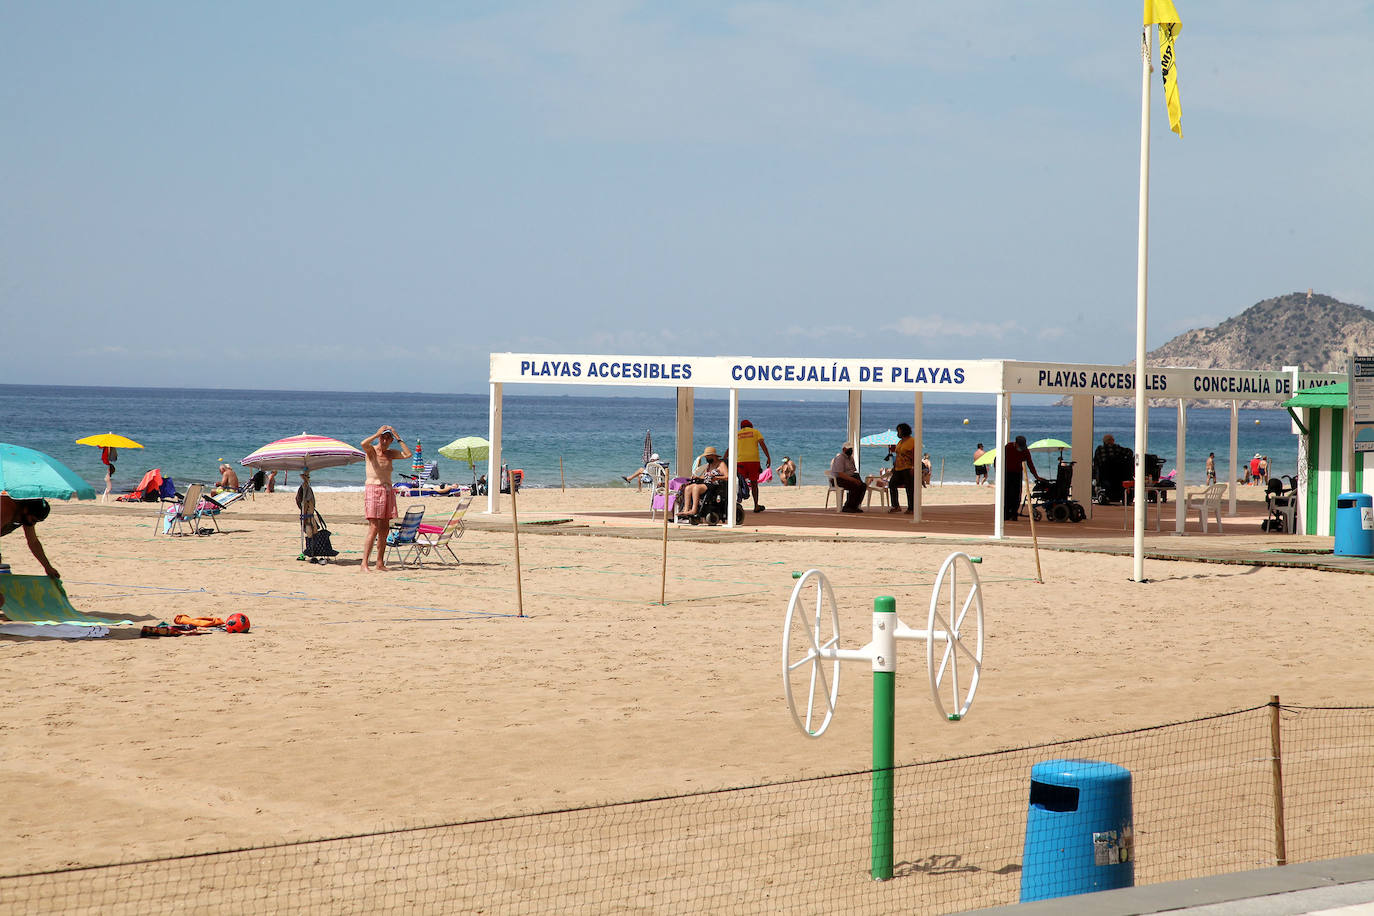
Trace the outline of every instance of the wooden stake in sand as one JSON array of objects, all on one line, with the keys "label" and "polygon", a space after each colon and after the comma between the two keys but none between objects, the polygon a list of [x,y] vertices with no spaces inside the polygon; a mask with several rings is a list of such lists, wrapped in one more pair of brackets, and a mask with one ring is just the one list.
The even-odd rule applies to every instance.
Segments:
[{"label": "wooden stake in sand", "polygon": [[515,574],[518,609],[518,616],[523,618],[523,601],[521,581],[521,570],[518,531],[518,515],[516,494],[517,488],[513,473],[510,477],[510,492],[515,555]]},{"label": "wooden stake in sand", "polygon": [[1282,757],[1280,731],[1280,697],[1272,694],[1269,705],[1271,712],[1271,772],[1275,817],[1275,856],[1277,865],[1286,865],[1286,830],[1282,776]]},{"label": "wooden stake in sand", "polygon": [[664,490],[662,556],[661,571],[661,582],[660,605],[666,605],[666,570],[668,547],[669,513],[673,510],[670,501],[670,485],[672,478],[668,468],[665,464],[663,471]]},{"label": "wooden stake in sand", "polygon": [[945,460],[942,456],[939,482],[939,486],[943,487],[943,480],[945,469]]},{"label": "wooden stake in sand", "polygon": [[1035,526],[1035,510],[1031,501],[1031,491],[1029,477],[1023,477],[1027,505],[1030,521],[1037,575],[1036,580],[1039,584],[1044,584],[1038,550],[1038,539]]},{"label": "wooden stake in sand", "polygon": [[560,485],[561,491],[565,493],[566,489],[564,475],[563,459],[560,455],[559,461],[560,469]]}]

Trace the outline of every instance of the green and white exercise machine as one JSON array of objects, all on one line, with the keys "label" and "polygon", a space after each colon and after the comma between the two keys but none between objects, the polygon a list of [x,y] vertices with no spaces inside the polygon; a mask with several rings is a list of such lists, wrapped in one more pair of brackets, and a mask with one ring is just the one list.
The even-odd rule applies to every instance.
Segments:
[{"label": "green and white exercise machine", "polygon": [[925,640],[929,687],[938,714],[944,721],[959,722],[970,710],[983,665],[984,617],[982,590],[975,566],[982,560],[957,551],[943,562],[932,590],[925,630],[912,629],[897,618],[896,599],[885,596],[874,599],[871,642],[859,649],[842,649],[839,614],[832,587],[825,574],[815,568],[793,576],[797,579],[789,601],[783,636],[783,678],[788,707],[797,725],[808,738],[822,736],[834,717],[838,697],[841,662],[868,662],[873,672],[873,718],[871,876],[878,881],[892,878],[893,870],[895,684],[898,640]]}]

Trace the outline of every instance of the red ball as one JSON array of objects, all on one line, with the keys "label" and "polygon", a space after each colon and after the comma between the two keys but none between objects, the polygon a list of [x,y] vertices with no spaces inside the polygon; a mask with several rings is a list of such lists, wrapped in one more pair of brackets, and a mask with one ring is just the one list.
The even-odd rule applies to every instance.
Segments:
[{"label": "red ball", "polygon": [[227,618],[225,624],[225,630],[230,633],[247,633],[250,629],[250,621],[243,613],[234,613]]}]

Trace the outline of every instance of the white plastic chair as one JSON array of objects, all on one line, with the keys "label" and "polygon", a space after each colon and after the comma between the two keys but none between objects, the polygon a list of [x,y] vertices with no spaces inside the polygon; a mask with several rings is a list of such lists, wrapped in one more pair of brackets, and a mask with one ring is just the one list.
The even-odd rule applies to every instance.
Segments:
[{"label": "white plastic chair", "polygon": [[1209,529],[1209,515],[1215,516],[1218,531],[1224,533],[1221,517],[1221,502],[1227,485],[1219,483],[1210,485],[1205,490],[1185,496],[1185,515],[1196,509],[1199,515],[1199,520],[1203,533],[1207,533]]},{"label": "white plastic chair", "polygon": [[828,508],[831,495],[835,494],[835,503],[836,511],[841,511],[847,494],[845,489],[837,485],[833,477],[827,473],[826,478],[828,485],[826,493],[824,508]]}]

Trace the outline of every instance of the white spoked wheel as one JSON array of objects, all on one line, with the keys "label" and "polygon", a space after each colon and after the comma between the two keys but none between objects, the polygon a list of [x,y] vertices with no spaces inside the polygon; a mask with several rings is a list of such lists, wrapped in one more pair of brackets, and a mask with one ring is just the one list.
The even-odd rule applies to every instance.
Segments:
[{"label": "white spoked wheel", "polygon": [[[967,713],[972,703],[981,674],[984,632],[984,616],[981,586],[975,567],[967,554],[957,551],[949,556],[940,569],[931,597],[927,630],[927,665],[932,696],[939,715],[950,721],[960,721]],[[951,701],[952,711],[947,709],[942,695]]]},{"label": "white spoked wheel", "polygon": [[[839,618],[833,591],[825,575],[812,568],[800,576],[791,594],[784,628],[782,661],[784,689],[789,708],[796,724],[809,737],[818,737],[826,730],[834,715],[839,688],[840,660],[832,656],[827,658],[824,653],[837,649],[839,640]],[[797,700],[804,696],[804,706],[800,710]]]}]

